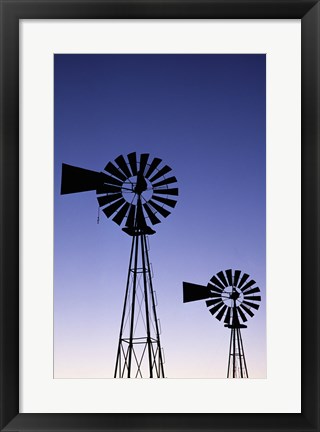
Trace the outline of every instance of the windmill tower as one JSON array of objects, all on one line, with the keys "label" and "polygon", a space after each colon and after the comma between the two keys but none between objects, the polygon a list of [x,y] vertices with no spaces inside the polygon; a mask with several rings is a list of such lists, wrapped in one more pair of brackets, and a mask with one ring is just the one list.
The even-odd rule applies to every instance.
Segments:
[{"label": "windmill tower", "polygon": [[157,300],[153,285],[153,271],[149,256],[149,243],[148,236],[156,233],[152,226],[159,223],[170,214],[170,209],[174,208],[177,201],[169,197],[178,196],[178,188],[169,186],[178,182],[174,176],[166,176],[172,169],[167,165],[163,165],[160,158],[150,158],[149,154],[144,153],[139,156],[134,152],[125,157],[121,155],[116,158],[114,162],[109,162],[102,172],[98,172],[63,164],[62,171],[61,194],[66,194],[96,190],[98,202],[104,214],[122,228],[122,230],[132,238],[123,309],[121,320],[119,337],[114,374],[115,378],[140,378],[144,377],[157,378],[164,378],[164,357],[160,339],[161,327],[156,311]]},{"label": "windmill tower", "polygon": [[198,285],[191,283],[183,282],[183,303],[200,300],[206,300],[206,304],[211,314],[220,321],[224,320],[224,326],[231,329],[228,361],[227,378],[248,378],[248,370],[243,345],[241,330],[248,327],[243,322],[247,322],[248,318],[254,316],[253,310],[258,310],[261,299],[259,287],[255,286],[256,282],[246,273],[241,274],[240,270],[233,271],[229,269],[225,271],[221,271],[211,278],[207,286]]}]

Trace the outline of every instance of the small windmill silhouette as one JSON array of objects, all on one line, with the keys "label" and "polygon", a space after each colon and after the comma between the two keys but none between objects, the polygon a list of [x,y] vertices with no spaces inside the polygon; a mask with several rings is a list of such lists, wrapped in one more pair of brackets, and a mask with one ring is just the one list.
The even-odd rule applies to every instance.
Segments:
[{"label": "small windmill silhouette", "polygon": [[261,299],[259,287],[255,286],[256,282],[247,274],[237,270],[229,269],[225,271],[221,271],[212,277],[207,286],[198,285],[191,283],[183,282],[183,303],[201,300],[206,300],[206,304],[211,314],[220,321],[223,319],[225,327],[231,329],[227,376],[229,378],[248,378],[248,370],[243,345],[241,330],[248,327],[243,322],[247,322],[248,318],[254,316],[253,310],[258,310]]}]

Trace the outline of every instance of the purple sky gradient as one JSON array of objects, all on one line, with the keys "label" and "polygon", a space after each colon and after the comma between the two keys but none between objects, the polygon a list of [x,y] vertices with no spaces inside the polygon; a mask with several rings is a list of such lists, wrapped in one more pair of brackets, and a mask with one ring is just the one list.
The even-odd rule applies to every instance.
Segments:
[{"label": "purple sky gradient", "polygon": [[112,378],[114,369],[131,242],[131,238],[102,213],[97,225],[98,205],[94,191],[60,196],[61,164],[65,163],[98,171],[120,154],[147,152],[172,167],[180,192],[177,205],[170,216],[155,228],[157,233],[150,237],[150,258],[154,271],[153,283],[159,303],[157,309],[162,328],[161,341],[165,354],[165,373],[168,378],[225,378],[227,365],[230,331],[212,317],[203,301],[182,304],[182,280],[205,285],[216,272],[230,268],[244,270],[256,280],[262,292],[262,305],[242,333],[250,377],[266,377],[266,302],[265,287],[266,257],[266,68],[265,55],[55,55],[54,101],[55,183],[54,274],[54,377],[59,378]]}]

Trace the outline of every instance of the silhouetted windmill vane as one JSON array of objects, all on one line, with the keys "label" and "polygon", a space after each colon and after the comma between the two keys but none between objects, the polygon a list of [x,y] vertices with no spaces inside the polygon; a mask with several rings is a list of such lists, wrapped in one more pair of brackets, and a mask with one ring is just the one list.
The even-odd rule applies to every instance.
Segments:
[{"label": "silhouetted windmill vane", "polygon": [[241,329],[248,327],[243,323],[247,322],[248,317],[254,317],[254,311],[258,310],[261,299],[259,287],[255,286],[256,282],[246,273],[241,274],[240,270],[233,271],[229,269],[224,272],[221,271],[212,277],[207,286],[198,285],[191,283],[183,282],[183,303],[200,300],[206,300],[206,304],[211,314],[220,321],[224,320],[224,325],[231,330],[229,356],[227,377],[238,377],[243,378],[248,377],[248,372],[244,353],[241,333]]},{"label": "silhouetted windmill vane", "polygon": [[115,371],[114,376],[124,377],[143,376],[144,359],[148,359],[147,370],[150,377],[164,377],[163,360],[158,319],[156,313],[155,297],[152,282],[151,268],[147,244],[147,236],[156,233],[150,225],[156,225],[169,215],[177,202],[173,197],[178,196],[178,188],[170,186],[178,181],[174,176],[166,176],[172,169],[167,165],[163,165],[160,158],[150,158],[150,154],[144,153],[138,157],[134,151],[125,157],[121,155],[116,158],[114,162],[109,162],[102,172],[98,172],[63,164],[62,173],[61,194],[75,193],[95,190],[99,204],[104,214],[122,228],[128,235],[132,236],[132,242],[124,305],[121,324]]}]

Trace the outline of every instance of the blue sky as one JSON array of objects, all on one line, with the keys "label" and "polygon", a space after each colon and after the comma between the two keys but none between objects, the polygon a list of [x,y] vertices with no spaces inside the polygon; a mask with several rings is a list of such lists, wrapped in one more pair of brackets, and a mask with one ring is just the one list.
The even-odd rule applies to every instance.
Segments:
[{"label": "blue sky", "polygon": [[204,302],[182,304],[182,280],[206,285],[214,273],[230,268],[244,270],[256,280],[262,292],[262,305],[242,334],[250,377],[266,377],[265,271],[266,267],[266,67],[264,55],[74,55],[54,55],[54,161],[55,165],[54,294],[54,357],[56,378],[111,378],[113,374],[128,264],[131,240],[113,221],[102,214],[97,225],[98,205],[94,191],[60,196],[61,164],[65,163],[98,171],[121,154],[125,155],[133,151],[159,157],[171,167],[177,179],[180,192],[177,205],[170,216],[155,228],[157,233],[150,237],[150,258],[154,271],[154,285],[159,303],[157,310],[162,330],[161,339],[166,358],[165,371],[168,378],[224,378],[226,373],[229,337],[229,331],[210,314]]}]

